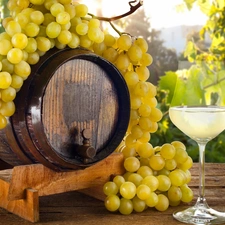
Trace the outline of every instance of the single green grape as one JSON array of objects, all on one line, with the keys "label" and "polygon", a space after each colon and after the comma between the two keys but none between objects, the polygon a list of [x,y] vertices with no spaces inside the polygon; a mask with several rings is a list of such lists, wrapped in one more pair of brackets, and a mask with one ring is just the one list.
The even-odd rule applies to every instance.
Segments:
[{"label": "single green grape", "polygon": [[12,87],[8,87],[8,88],[1,90],[1,99],[5,102],[9,102],[14,100],[16,96],[16,90]]},{"label": "single green grape", "polygon": [[188,156],[186,161],[183,163],[178,163],[177,167],[183,170],[189,170],[193,165],[193,159],[189,156]]},{"label": "single green grape", "polygon": [[176,153],[174,157],[174,158],[178,164],[179,164],[186,163],[184,162],[188,159],[188,155],[186,151],[187,150],[185,150],[182,148],[176,148]]},{"label": "single green grape", "polygon": [[20,89],[21,88],[23,84],[23,80],[22,77],[21,77],[17,75],[13,74],[11,77],[12,79],[11,83],[11,87],[15,88],[16,89]]},{"label": "single green grape", "polygon": [[125,181],[122,185],[121,183],[120,189],[120,193],[122,197],[128,199],[132,199],[136,194],[136,188],[135,184],[129,181]]},{"label": "single green grape", "polygon": [[174,155],[175,157],[176,151],[176,150],[174,146],[170,144],[167,143],[161,146],[161,150],[160,153],[163,158],[168,159],[173,159]]},{"label": "single green grape", "polygon": [[145,66],[139,66],[135,68],[135,72],[138,74],[139,78],[139,80],[143,81],[147,81],[148,80],[150,76],[150,72],[148,68]]},{"label": "single green grape", "polygon": [[4,40],[5,39],[1,40],[0,41],[0,54],[3,55],[7,55],[9,51],[13,48],[11,41],[10,41],[6,39]]},{"label": "single green grape", "polygon": [[173,159],[169,159],[165,160],[165,169],[169,170],[170,171],[174,170],[177,166],[177,164],[175,160]]},{"label": "single green grape", "polygon": [[138,153],[140,157],[144,158],[148,158],[152,156],[154,154],[154,150],[152,145],[149,143],[143,143],[141,144],[140,144],[137,150],[137,154]]},{"label": "single green grape", "polygon": [[46,30],[46,35],[50,38],[57,38],[61,31],[61,27],[59,23],[58,25],[58,23],[54,21],[55,22],[51,22],[47,25]]},{"label": "single green grape", "polygon": [[119,190],[117,185],[115,185],[117,184],[111,181],[109,181],[105,183],[103,187],[103,190],[104,194],[108,196],[109,195],[116,195],[118,193],[118,189]]},{"label": "single green grape", "polygon": [[51,8],[50,6],[50,11],[53,16],[56,17],[57,17],[58,14],[62,12],[64,12],[65,9],[63,5],[62,4],[57,2],[57,3],[52,4]]},{"label": "single green grape", "polygon": [[56,22],[62,25],[64,25],[70,22],[70,14],[64,11],[59,13],[58,13],[56,17]]},{"label": "single green grape", "polygon": [[65,44],[65,45],[69,43],[70,43],[70,42],[72,39],[72,35],[70,31],[66,30],[62,30],[58,36],[57,38],[58,40],[61,44]]},{"label": "single green grape", "polygon": [[15,105],[13,101],[5,102],[2,101],[1,103],[0,114],[1,114],[6,117],[9,117],[13,115],[15,111]]},{"label": "single green grape", "polygon": [[143,53],[141,49],[138,45],[133,44],[130,48],[129,48],[127,53],[131,61],[135,63],[139,62],[142,58]]},{"label": "single green grape", "polygon": [[15,74],[21,76],[21,77],[26,79],[30,74],[31,72],[31,68],[29,64],[25,61],[22,60],[20,63],[16,64],[15,63],[14,70]]},{"label": "single green grape", "polygon": [[150,118],[148,117],[140,117],[139,122],[140,127],[144,130],[150,132],[152,126],[152,122]]},{"label": "single green grape", "polygon": [[79,46],[80,42],[79,36],[73,33],[70,34],[72,34],[72,38],[70,42],[68,44],[69,47],[72,48],[77,48]]},{"label": "single green grape", "polygon": [[135,85],[134,89],[134,93],[135,95],[143,97],[147,95],[148,91],[148,86],[144,81],[140,81]]},{"label": "single green grape", "polygon": [[5,89],[9,87],[10,86],[12,81],[12,77],[11,77],[10,73],[3,71],[5,72],[0,72],[0,87],[1,89]]},{"label": "single green grape", "polygon": [[168,191],[171,186],[171,181],[168,176],[164,175],[158,175],[157,178],[159,182],[158,190],[164,192]]},{"label": "single green grape", "polygon": [[139,169],[137,171],[138,174],[140,175],[144,178],[148,176],[149,176],[153,175],[153,171],[152,170],[149,166],[145,165],[141,165]]},{"label": "single green grape", "polygon": [[37,49],[37,43],[35,39],[36,38],[28,38],[28,42],[26,47],[23,49],[28,53],[32,53],[36,51]]},{"label": "single green grape", "polygon": [[141,184],[141,182],[143,179],[143,177],[137,173],[133,173],[128,177],[127,181],[129,181],[135,184],[136,188],[137,187]]},{"label": "single green grape", "polygon": [[17,48],[12,48],[7,54],[7,58],[9,62],[13,64],[17,64],[22,61],[23,57],[23,53],[21,49]]},{"label": "single green grape", "polygon": [[116,195],[110,195],[106,197],[104,202],[106,209],[110,211],[110,212],[114,212],[118,210],[120,206],[120,198]]},{"label": "single green grape", "polygon": [[44,15],[41,11],[35,10],[37,11],[33,11],[30,15],[30,18],[32,22],[38,25],[42,24],[44,21]]},{"label": "single green grape", "polygon": [[39,25],[32,22],[30,22],[25,26],[24,31],[25,29],[25,34],[29,37],[36,37],[38,34],[40,30],[40,29]]},{"label": "single green grape", "polygon": [[158,178],[152,175],[150,175],[145,177],[144,177],[141,183],[147,185],[150,189],[152,191],[156,191],[158,189],[159,185],[159,180],[157,179]]},{"label": "single green grape", "polygon": [[136,212],[143,212],[146,208],[146,204],[144,200],[142,200],[136,196],[132,199],[133,206],[133,210]]},{"label": "single green grape", "polygon": [[180,188],[180,187],[175,186],[171,186],[168,191],[168,199],[172,202],[179,202],[181,200],[182,196],[182,192]]},{"label": "single green grape", "polygon": [[164,195],[163,194],[159,194],[158,197],[158,202],[155,206],[155,208],[159,211],[165,211],[167,210],[169,206],[169,202],[168,198]]},{"label": "single green grape", "polygon": [[150,187],[144,184],[140,184],[137,188],[137,190],[136,190],[138,198],[142,199],[140,200],[145,200],[150,197],[151,191],[151,189],[149,188]]},{"label": "single green grape", "polygon": [[120,187],[125,181],[124,177],[121,175],[117,175],[113,178],[113,181],[117,186],[119,189]]},{"label": "single green grape", "polygon": [[11,20],[13,21],[9,21],[6,25],[5,30],[8,35],[12,37],[13,35],[17,33],[21,33],[22,30],[20,24],[18,22]]},{"label": "single green grape", "polygon": [[143,53],[144,53],[148,51],[148,45],[147,41],[143,38],[142,37],[138,37],[134,42],[134,44],[140,47]]},{"label": "single green grape", "polygon": [[32,53],[28,53],[28,56],[26,61],[31,65],[35,65],[37,62],[38,64],[38,62],[40,58],[39,54],[37,53],[39,52],[34,52]]},{"label": "single green grape", "polygon": [[163,169],[165,165],[165,161],[163,157],[160,155],[152,155],[150,158],[149,163],[150,167],[154,170],[158,171]]},{"label": "single green grape", "polygon": [[132,156],[127,158],[124,160],[124,167],[126,170],[127,171],[131,172],[135,172],[139,169],[140,165],[140,162],[138,158]]},{"label": "single green grape", "polygon": [[151,111],[151,113],[149,117],[151,120],[151,121],[156,122],[158,122],[162,119],[163,115],[160,109],[156,108],[152,108]]},{"label": "single green grape", "polygon": [[88,31],[88,24],[84,23],[79,23],[76,27],[76,31],[78,35],[86,35]]},{"label": "single green grape", "polygon": [[151,107],[147,104],[141,104],[141,105],[138,110],[139,115],[143,117],[146,117],[150,116],[151,112]]},{"label": "single green grape", "polygon": [[28,42],[28,40],[27,36],[23,33],[16,33],[18,34],[14,34],[12,37],[11,42],[13,46],[13,47],[21,49],[23,49],[27,46]]},{"label": "single green grape", "polygon": [[7,124],[7,120],[5,116],[3,116],[0,112],[0,129],[1,129],[5,128]]},{"label": "single green grape", "polygon": [[153,60],[152,56],[148,53],[144,53],[143,52],[142,57],[140,60],[140,64],[143,66],[150,66],[152,64]]},{"label": "single green grape", "polygon": [[49,39],[45,37],[37,37],[36,39],[37,45],[37,49],[43,52],[47,52],[51,47],[51,43]]},{"label": "single green grape", "polygon": [[[128,68],[130,64],[130,60],[128,56],[123,52],[121,53],[119,53],[115,62],[116,67],[121,71],[126,71]],[[134,82],[131,78],[126,80],[126,77],[125,79],[128,85],[129,86],[136,84],[135,81]],[[133,81],[128,81],[131,79]],[[138,80],[137,81],[138,83]]]},{"label": "single green grape", "polygon": [[124,198],[121,198],[120,202],[119,211],[120,213],[124,215],[128,215],[132,213],[133,211],[133,205],[132,200]]},{"label": "single green grape", "polygon": [[117,47],[121,50],[127,51],[131,46],[132,44],[132,40],[130,35],[121,35],[117,40]]},{"label": "single green grape", "polygon": [[146,205],[149,207],[155,207],[158,202],[158,196],[155,192],[151,192],[149,197],[145,200]]},{"label": "single green grape", "polygon": [[2,59],[2,71],[7,72],[10,74],[12,74],[14,70],[14,64],[13,64],[10,62],[9,62],[7,58],[3,58],[5,59]]},{"label": "single green grape", "polygon": [[84,4],[79,4],[75,6],[76,14],[77,17],[85,17],[88,12],[88,7]]},{"label": "single green grape", "polygon": [[186,179],[185,175],[180,171],[182,170],[176,169],[172,171],[171,171],[169,175],[169,179],[171,180],[172,185],[177,186],[181,186],[185,184],[186,183]]},{"label": "single green grape", "polygon": [[192,201],[193,197],[193,192],[190,187],[189,188],[187,184],[184,184],[186,185],[182,185],[180,188],[182,193],[182,196],[181,201],[187,203]]},{"label": "single green grape", "polygon": [[137,73],[133,71],[129,71],[125,73],[124,77],[126,81],[126,83],[130,86],[136,85],[139,81],[139,78]]}]

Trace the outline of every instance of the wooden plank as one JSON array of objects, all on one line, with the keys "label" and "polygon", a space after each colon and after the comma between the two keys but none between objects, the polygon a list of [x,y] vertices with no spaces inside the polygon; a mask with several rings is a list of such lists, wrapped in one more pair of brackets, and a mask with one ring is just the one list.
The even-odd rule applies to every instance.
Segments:
[{"label": "wooden plank", "polygon": [[[141,213],[137,213],[133,212],[130,216],[122,216],[119,212],[111,213],[106,210],[102,201],[104,199],[104,195],[102,195],[102,184],[97,186],[93,186],[87,189],[73,192],[74,191],[59,194],[55,194],[48,196],[43,196],[39,198],[40,202],[40,221],[36,225],[54,225],[58,224],[63,225],[68,225],[72,224],[81,225],[103,224],[112,225],[116,224],[121,225],[128,224],[131,220],[136,225],[148,224],[149,225],[174,225],[183,224],[173,219],[172,214],[174,211],[179,210],[195,203],[198,193],[198,167],[195,163],[191,170],[193,179],[189,185],[192,189],[194,193],[194,198],[192,202],[187,204],[182,204],[177,207],[170,207],[166,212],[158,212],[157,210],[150,208]],[[215,167],[216,172],[211,171],[210,175],[206,174],[206,183],[208,180],[212,183],[211,186],[207,186],[205,191],[208,204],[214,208],[221,211],[225,211],[224,199],[225,193],[225,187],[223,184],[225,174],[224,172],[225,164],[215,164],[217,165],[206,164],[206,170],[213,170]],[[0,208],[0,221],[4,221],[4,225],[25,224],[22,219],[17,217],[12,214],[8,214]],[[212,178],[215,176],[218,177],[218,182]],[[94,199],[86,194],[92,195],[93,192]],[[5,173],[6,180],[10,180]],[[79,192],[83,190],[85,194]],[[55,182],[53,179],[51,182]],[[215,186],[217,182],[218,186]],[[101,201],[97,200],[101,198]]]},{"label": "wooden plank", "polygon": [[23,199],[25,192],[24,192],[27,188],[32,187],[33,189],[38,190],[39,196],[43,196],[71,191],[78,190],[95,186],[100,185],[108,181],[112,174],[120,174],[124,173],[123,162],[123,154],[113,154],[104,160],[94,165],[83,170],[80,170],[68,172],[56,172],[40,164],[14,167],[10,183],[8,199],[11,200]]},{"label": "wooden plank", "polygon": [[[225,163],[205,163],[205,172],[206,176],[225,176]],[[192,175],[197,175],[198,177],[199,173],[199,165],[198,163],[194,163],[193,166],[190,171],[191,171]]]},{"label": "wooden plank", "polygon": [[[205,186],[208,187],[225,187],[225,177],[223,176],[213,177],[215,176],[206,176],[205,181]],[[189,184],[189,186],[198,186],[199,184],[199,177],[195,176],[192,176],[192,178]]]},{"label": "wooden plank", "polygon": [[[206,163],[205,166],[205,185],[207,188],[210,187],[225,187],[225,164],[223,163]],[[189,186],[193,187],[196,186],[196,188],[199,184],[199,165],[198,163],[194,163],[193,167],[190,170],[192,177],[191,182],[190,180]]]}]

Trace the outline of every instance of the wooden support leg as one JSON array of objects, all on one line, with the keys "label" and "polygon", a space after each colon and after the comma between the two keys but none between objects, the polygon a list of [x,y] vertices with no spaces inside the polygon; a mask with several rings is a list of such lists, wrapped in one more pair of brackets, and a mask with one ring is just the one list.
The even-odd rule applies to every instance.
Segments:
[{"label": "wooden support leg", "polygon": [[0,180],[0,207],[1,207],[12,213],[21,217],[31,222],[37,222],[39,219],[39,202],[38,191],[36,190],[30,189],[26,189],[26,194],[24,199],[9,201],[8,198],[8,193],[10,184],[4,180]]},{"label": "wooden support leg", "polygon": [[67,172],[56,172],[49,169],[40,164],[17,166],[12,169],[9,169],[0,171],[0,207],[1,207],[31,222],[37,222],[39,219],[39,196],[44,196],[78,190],[83,190],[83,192],[95,198],[103,200],[104,196],[103,195],[102,186],[110,179],[111,175],[124,174],[123,159],[123,154],[113,154],[97,164],[82,170]]}]

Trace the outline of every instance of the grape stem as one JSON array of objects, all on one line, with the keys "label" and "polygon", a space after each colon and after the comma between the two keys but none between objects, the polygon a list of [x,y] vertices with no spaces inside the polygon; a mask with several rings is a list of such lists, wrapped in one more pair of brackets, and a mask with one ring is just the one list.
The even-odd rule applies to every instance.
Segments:
[{"label": "grape stem", "polygon": [[139,8],[143,5],[143,1],[139,1],[138,4],[134,5],[131,4],[136,2],[136,0],[133,1],[131,1],[129,2],[130,8],[131,9],[127,12],[121,15],[113,17],[109,18],[111,17],[94,17],[100,20],[108,21],[109,22],[117,20],[125,17],[133,13]]},{"label": "grape stem", "polygon": [[95,18],[100,20],[103,21],[109,22],[113,29],[120,35],[121,35],[121,31],[120,33],[112,23],[112,21],[114,21],[125,17],[133,13],[139,8],[143,5],[143,0],[139,0],[139,2],[135,5],[132,4],[137,2],[137,0],[133,0],[128,3],[130,6],[130,10],[127,12],[123,14],[113,17],[103,17],[95,16],[92,14],[88,13],[88,15],[92,16],[92,18]]}]

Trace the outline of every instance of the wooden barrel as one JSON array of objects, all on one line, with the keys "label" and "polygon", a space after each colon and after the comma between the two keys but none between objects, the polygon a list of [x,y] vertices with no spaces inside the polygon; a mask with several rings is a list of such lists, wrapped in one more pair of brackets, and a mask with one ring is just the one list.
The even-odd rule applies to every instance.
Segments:
[{"label": "wooden barrel", "polygon": [[9,120],[7,127],[0,131],[0,159],[13,166],[37,163],[40,163],[52,169],[61,171],[78,169],[90,166],[105,158],[111,154],[121,142],[126,132],[129,121],[130,106],[129,93],[125,82],[118,69],[109,62],[85,49],[66,49],[60,50],[53,49],[42,56],[40,62],[32,67],[32,72],[15,98],[16,112]]}]

